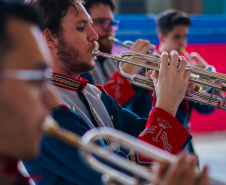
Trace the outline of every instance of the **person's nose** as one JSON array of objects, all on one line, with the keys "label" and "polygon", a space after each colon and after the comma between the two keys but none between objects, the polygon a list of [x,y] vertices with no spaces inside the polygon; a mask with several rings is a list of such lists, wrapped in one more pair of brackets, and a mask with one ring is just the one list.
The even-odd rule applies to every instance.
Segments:
[{"label": "person's nose", "polygon": [[97,41],[98,37],[97,33],[96,33],[92,27],[90,25],[87,37],[88,41],[91,42]]}]

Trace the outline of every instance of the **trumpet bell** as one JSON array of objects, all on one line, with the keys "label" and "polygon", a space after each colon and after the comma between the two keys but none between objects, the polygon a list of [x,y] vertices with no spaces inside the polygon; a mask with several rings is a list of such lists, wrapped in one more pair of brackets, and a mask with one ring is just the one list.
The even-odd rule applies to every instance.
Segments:
[{"label": "trumpet bell", "polygon": [[[94,169],[102,173],[103,174],[102,179],[106,185],[118,184],[123,185],[141,185],[148,184],[156,182],[157,178],[153,173],[151,173],[146,169],[136,164],[127,162],[127,159],[121,157],[113,153],[109,150],[95,143],[101,139],[108,139],[114,142],[116,142],[123,147],[128,150],[132,149],[137,152],[138,152],[147,158],[160,162],[169,163],[176,161],[176,156],[140,140],[122,132],[113,130],[112,128],[106,128],[92,129],[87,132],[81,137],[76,134],[59,127],[56,122],[52,117],[47,117],[45,122],[44,127],[45,134],[56,137],[60,139],[81,150],[82,156],[89,165]],[[97,159],[96,156],[129,172],[133,175],[126,174],[111,167]],[[214,179],[209,179],[212,185],[225,185],[225,183],[219,181]],[[200,174],[197,170],[197,179],[199,178]]]}]

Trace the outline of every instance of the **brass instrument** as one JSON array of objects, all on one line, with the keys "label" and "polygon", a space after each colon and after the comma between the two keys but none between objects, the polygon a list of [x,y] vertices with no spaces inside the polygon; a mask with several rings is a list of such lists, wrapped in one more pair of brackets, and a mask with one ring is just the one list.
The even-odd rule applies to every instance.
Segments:
[{"label": "brass instrument", "polygon": [[[216,72],[216,68],[215,70],[214,66],[210,65],[196,52],[194,52],[190,53],[185,50],[185,48],[181,48],[180,50],[180,54],[181,52],[188,60],[190,64],[190,65],[200,68],[209,70],[213,72]],[[200,85],[200,91],[207,91],[211,90],[211,87],[203,85]],[[196,75],[193,75],[193,77],[202,78]],[[208,80],[207,78],[206,80]]]},{"label": "brass instrument", "polygon": [[[212,88],[212,93],[200,92],[194,91],[190,93],[186,93],[185,98],[186,99],[203,104],[218,108],[226,111],[226,99],[222,100],[221,96],[214,95],[215,89],[226,91],[226,85],[225,87],[226,79],[226,75],[224,74],[213,72],[207,70],[194,67],[188,66],[192,74],[190,80],[198,84],[208,86]],[[121,67],[121,63],[127,63],[141,67],[146,68],[144,69],[150,70],[159,71],[160,57],[156,57],[137,53],[133,52],[126,52],[122,53],[119,57],[115,56],[105,53],[101,52],[98,50],[94,50],[93,53],[94,56],[101,56],[106,58],[110,58],[117,61],[117,67],[120,74],[124,77],[128,79],[134,84],[142,87],[148,90],[155,90],[154,85],[152,80],[144,76],[136,74],[132,75],[124,72]],[[139,61],[130,59],[132,58],[139,59]],[[203,78],[197,78],[192,75],[198,76]],[[141,62],[141,60],[145,62]]]},{"label": "brass instrument", "polygon": [[[177,157],[156,147],[124,133],[113,129],[107,128],[101,128],[97,130],[92,129],[87,132],[81,137],[69,131],[67,131],[59,127],[55,121],[50,117],[48,117],[44,125],[44,130],[46,134],[56,137],[78,148],[82,151],[82,155],[87,163],[93,168],[103,174],[102,177],[103,182],[107,185],[117,184],[124,185],[140,185],[150,183],[155,183],[156,177],[152,174],[146,169],[138,165],[133,163],[129,163],[126,159],[119,156],[115,154],[111,151],[95,143],[98,141],[101,139],[108,139],[114,142],[117,142],[122,147],[126,149],[132,149],[136,152],[140,153],[144,156],[150,159],[154,160],[158,162],[175,162]],[[130,172],[130,173],[134,175],[130,175],[121,172],[101,162],[92,155],[94,155]],[[210,179],[211,185],[226,185],[226,184],[217,180]],[[197,178],[200,176],[197,170]]]},{"label": "brass instrument", "polygon": [[193,52],[189,54],[185,49],[186,48],[181,48],[180,51],[180,53],[184,54],[184,55],[189,61],[190,63],[191,61],[191,65],[194,65],[194,62],[192,61],[199,61],[197,62],[201,65],[198,67],[202,68],[204,68],[210,65],[196,52]]},{"label": "brass instrument", "polygon": [[[108,40],[113,41],[118,44],[126,48],[131,49],[132,45],[133,47],[134,42],[126,40],[127,41],[122,42],[120,41],[116,38],[110,36],[109,38],[108,36]],[[156,52],[152,49],[150,49],[147,53],[147,54],[151,54],[151,55],[156,57],[160,57],[160,54]]]}]

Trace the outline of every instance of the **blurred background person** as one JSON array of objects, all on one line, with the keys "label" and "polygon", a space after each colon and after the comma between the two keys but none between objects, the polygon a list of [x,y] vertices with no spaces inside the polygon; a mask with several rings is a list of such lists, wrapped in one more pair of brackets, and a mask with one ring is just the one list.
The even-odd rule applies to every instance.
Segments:
[{"label": "blurred background person", "polygon": [[50,107],[55,106],[56,102],[56,97],[53,92],[47,85],[48,69],[51,61],[48,49],[40,40],[40,31],[37,25],[39,20],[38,12],[32,8],[22,4],[14,3],[10,4],[0,1],[0,88],[0,161],[0,184],[15,184],[22,185],[29,184],[29,178],[23,176],[21,172],[17,168],[19,160],[32,160],[39,156],[40,144],[42,138],[44,121],[49,112]]},{"label": "blurred background person", "polygon": [[[187,37],[189,30],[189,26],[191,25],[191,21],[188,15],[182,11],[174,10],[166,10],[159,15],[156,23],[157,25],[158,35],[160,43],[158,50],[160,54],[163,51],[171,52],[172,50],[176,50],[179,54],[183,54],[180,52],[186,47],[187,43]],[[196,109],[199,112],[203,114],[209,114],[213,112],[215,108],[208,106],[202,105],[198,103],[195,103],[191,101],[184,100],[179,107],[176,115],[177,119],[181,122],[188,131],[189,129],[189,122],[190,116],[192,109]],[[132,106],[134,112],[141,116],[145,117],[150,113],[142,108],[148,106],[152,100],[152,92],[147,92],[142,96],[138,97],[135,101]],[[191,141],[185,148],[188,152],[194,153],[194,151]],[[208,92],[212,90],[209,88]]]},{"label": "blurred background person", "polygon": [[[209,68],[210,70],[209,66],[206,61],[202,61],[198,60],[195,62],[188,52],[186,52],[187,41],[187,37],[189,33],[189,27],[192,23],[190,18],[185,12],[177,10],[166,10],[160,14],[157,20],[157,26],[159,41],[160,41],[159,48],[159,52],[166,51],[170,52],[170,51],[174,50],[183,55],[184,53],[186,58],[187,57],[190,64],[191,65],[197,67],[206,68],[204,69]],[[203,105],[189,101],[189,110],[187,111],[181,110],[183,109],[178,109],[177,115],[176,116],[185,127],[185,128],[189,130],[189,121],[191,114],[192,109],[194,109],[200,113],[205,114],[211,114],[214,110],[214,108],[209,106]],[[190,146],[189,151],[194,152],[193,147],[191,143],[190,142]],[[207,92],[211,92],[211,89],[208,89]],[[215,71],[215,69],[211,70]]]}]

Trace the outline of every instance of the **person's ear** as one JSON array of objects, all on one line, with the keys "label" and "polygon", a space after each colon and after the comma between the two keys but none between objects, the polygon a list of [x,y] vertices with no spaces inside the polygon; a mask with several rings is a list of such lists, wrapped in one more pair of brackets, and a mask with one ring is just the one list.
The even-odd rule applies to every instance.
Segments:
[{"label": "person's ear", "polygon": [[160,42],[164,42],[164,35],[161,33],[158,34],[159,40]]},{"label": "person's ear", "polygon": [[44,40],[48,46],[48,47],[53,49],[57,47],[58,43],[58,41],[57,37],[53,34],[51,32],[47,27],[43,32],[42,30],[42,35]]}]

